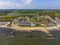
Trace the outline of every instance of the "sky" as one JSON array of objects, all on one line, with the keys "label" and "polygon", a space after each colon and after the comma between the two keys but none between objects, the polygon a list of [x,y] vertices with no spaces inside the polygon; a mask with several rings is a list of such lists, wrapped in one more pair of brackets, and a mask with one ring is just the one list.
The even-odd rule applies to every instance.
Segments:
[{"label": "sky", "polygon": [[60,0],[0,0],[0,9],[60,9]]}]

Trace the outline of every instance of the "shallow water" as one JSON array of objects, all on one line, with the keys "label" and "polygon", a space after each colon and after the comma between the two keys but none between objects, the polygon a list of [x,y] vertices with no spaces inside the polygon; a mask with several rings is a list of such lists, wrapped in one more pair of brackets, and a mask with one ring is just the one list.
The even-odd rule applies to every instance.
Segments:
[{"label": "shallow water", "polygon": [[[50,39],[52,40],[42,38],[42,36],[46,35],[44,32],[38,31],[27,32],[23,31],[16,31],[13,35],[15,36],[13,37],[9,37],[8,39],[6,38],[13,29],[0,28],[0,45],[60,45],[60,41],[58,40]],[[51,31],[50,33],[56,36],[56,34],[58,38],[60,34],[59,30],[58,32],[56,31],[57,32]],[[54,33],[53,34],[53,32],[54,32]]]}]

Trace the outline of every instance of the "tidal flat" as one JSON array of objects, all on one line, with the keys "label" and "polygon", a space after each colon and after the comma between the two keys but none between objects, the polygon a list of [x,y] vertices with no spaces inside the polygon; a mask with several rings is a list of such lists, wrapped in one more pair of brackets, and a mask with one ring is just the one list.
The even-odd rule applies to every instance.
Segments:
[{"label": "tidal flat", "polygon": [[[0,45],[60,45],[60,41],[59,40],[54,40],[54,39],[45,39],[41,37],[47,34],[41,31],[31,31],[31,32],[26,32],[26,31],[16,31],[12,35],[14,35],[13,37],[8,37],[9,35],[11,36],[10,33],[11,33],[11,31],[13,31],[13,29],[9,29],[9,28],[0,28]],[[53,35],[58,35],[58,38],[60,34],[59,34],[60,32],[59,31],[52,31],[50,33],[52,33],[53,32]],[[8,37],[8,38],[7,38]]]}]

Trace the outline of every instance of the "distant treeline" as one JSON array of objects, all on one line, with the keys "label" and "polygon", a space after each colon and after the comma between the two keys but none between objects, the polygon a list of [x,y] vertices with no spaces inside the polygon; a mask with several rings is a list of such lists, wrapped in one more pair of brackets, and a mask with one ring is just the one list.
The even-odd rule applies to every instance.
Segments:
[{"label": "distant treeline", "polygon": [[[3,16],[8,14],[9,12],[9,14],[12,13],[19,13],[19,15],[44,15],[48,15],[52,17],[59,16],[60,14],[60,10],[54,10],[50,9],[52,10],[48,9],[49,10],[45,9],[3,9],[5,10],[0,10],[0,16]],[[35,14],[33,14],[33,13],[34,13]]]}]

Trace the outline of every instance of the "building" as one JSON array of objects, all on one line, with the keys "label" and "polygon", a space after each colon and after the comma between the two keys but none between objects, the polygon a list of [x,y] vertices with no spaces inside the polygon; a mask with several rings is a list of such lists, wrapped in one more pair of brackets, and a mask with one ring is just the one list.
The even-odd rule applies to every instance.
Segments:
[{"label": "building", "polygon": [[20,24],[18,25],[23,26],[36,26],[36,23],[28,22],[23,21],[18,23]]},{"label": "building", "polygon": [[60,19],[59,18],[55,18],[55,20],[56,24],[60,25]]},{"label": "building", "polygon": [[16,23],[21,26],[36,26],[36,23],[34,22],[29,22],[29,18],[27,17],[25,17],[21,19],[14,19],[13,22]]},{"label": "building", "polygon": [[15,23],[18,23],[20,21],[17,19],[13,19],[14,24]]}]

